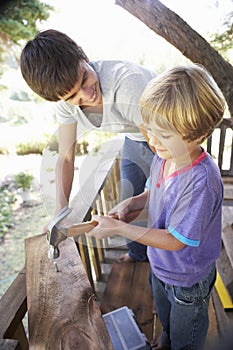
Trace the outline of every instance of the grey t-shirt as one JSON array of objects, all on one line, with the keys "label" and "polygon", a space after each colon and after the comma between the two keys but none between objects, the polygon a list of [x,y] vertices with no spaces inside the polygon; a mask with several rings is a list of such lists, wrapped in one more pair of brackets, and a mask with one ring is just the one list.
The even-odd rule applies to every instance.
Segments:
[{"label": "grey t-shirt", "polygon": [[72,105],[64,101],[60,101],[56,103],[55,111],[58,122],[65,124],[69,124],[77,122],[82,131],[89,130],[95,130],[107,132],[126,133],[129,138],[140,141],[145,140],[138,128],[139,125],[143,123],[141,116],[139,105],[139,100],[142,93],[148,82],[156,76],[155,72],[151,71],[140,65],[127,61],[94,61],[89,63],[96,72],[99,78],[103,99],[103,114],[99,115],[82,111],[79,106]]}]

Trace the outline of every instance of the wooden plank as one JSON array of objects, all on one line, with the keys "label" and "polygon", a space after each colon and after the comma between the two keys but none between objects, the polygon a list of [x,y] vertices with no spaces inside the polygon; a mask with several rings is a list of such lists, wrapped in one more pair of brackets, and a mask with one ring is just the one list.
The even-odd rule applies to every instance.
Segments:
[{"label": "wooden plank", "polygon": [[214,287],[212,294],[214,306],[216,313],[218,325],[218,327],[220,335],[222,338],[223,339],[228,335],[229,329],[232,333],[233,325],[233,312],[230,310],[226,312],[222,306],[222,304],[218,296],[216,289]]},{"label": "wooden plank", "polygon": [[222,209],[222,227],[224,230],[225,226],[231,225],[233,220],[233,207],[231,206],[223,206]]},{"label": "wooden plank", "polygon": [[80,235],[75,239],[82,262],[88,277],[90,283],[93,289],[94,289],[94,283],[92,273],[91,263],[89,253],[88,251],[87,240],[86,236],[82,235]]},{"label": "wooden plank", "polygon": [[[27,311],[26,291],[25,274],[25,270],[22,270],[17,277],[10,286],[6,292],[2,297],[0,301],[0,338],[6,338],[13,339],[18,328]],[[24,335],[21,340],[22,344],[21,345],[23,349],[28,349],[28,344],[26,336]]]},{"label": "wooden plank", "polygon": [[48,257],[48,246],[45,234],[36,236],[25,239],[26,263],[26,280],[28,303],[29,335],[30,350],[58,350],[62,349],[99,350],[112,349],[111,342],[94,295],[93,290],[88,280],[75,244],[73,238],[69,238],[62,242],[60,246],[60,257],[56,260],[59,272],[56,271],[54,264]]},{"label": "wooden plank", "polygon": [[209,324],[207,336],[207,339],[213,340],[214,337],[216,340],[219,335],[218,330],[218,326],[217,321],[216,314],[213,303],[213,298],[211,294],[209,305],[208,316],[209,314]]},{"label": "wooden plank", "polygon": [[[233,224],[229,225],[227,225],[223,230],[222,234],[222,238],[224,243],[224,246],[228,256],[229,260],[231,264],[232,269],[233,267]],[[232,219],[233,221],[233,218]]]},{"label": "wooden plank", "polygon": [[224,198],[223,205],[226,206],[233,206],[233,176],[231,179],[231,183],[228,176],[227,180],[223,177],[224,191]]},{"label": "wooden plank", "polygon": [[95,280],[100,280],[101,276],[101,266],[98,253],[97,245],[97,241],[95,237],[92,237],[88,239],[89,247],[89,254],[91,255],[91,259],[95,273]]},{"label": "wooden plank", "polygon": [[233,185],[233,177],[231,176],[222,176],[222,178],[224,185],[231,185],[232,188]]},{"label": "wooden plank", "polygon": [[21,345],[20,347],[19,341],[15,340],[7,339],[0,339],[0,350],[22,350]]},{"label": "wooden plank", "polygon": [[225,248],[224,244],[222,244],[221,251],[216,263],[217,269],[222,279],[225,286],[232,301],[233,303],[233,270]]},{"label": "wooden plank", "polygon": [[148,262],[134,262],[135,268],[133,278],[133,282],[131,286],[131,293],[130,291],[131,296],[130,307],[133,311],[136,317],[138,323],[143,333],[145,334],[149,341],[152,341],[153,327],[153,316],[152,312],[153,304],[153,299],[150,285],[149,280],[150,270],[150,266]]},{"label": "wooden plank", "polygon": [[15,339],[19,340],[20,345],[23,350],[27,350],[29,349],[29,345],[27,337],[24,326],[22,320],[18,325],[16,329],[12,338]]},{"label": "wooden plank", "polygon": [[106,313],[114,310],[123,306],[128,306],[130,302],[131,294],[130,296],[132,276],[134,271],[134,264],[128,263],[122,263],[115,261],[112,267],[108,280],[101,303],[100,308],[102,313]]},{"label": "wooden plank", "polygon": [[143,333],[144,333],[150,342],[152,340],[153,326],[153,317],[152,313],[153,301],[149,281],[150,266],[148,262],[125,263],[115,262],[112,267],[100,306],[102,313],[106,313],[127,305],[134,312],[138,324]]}]

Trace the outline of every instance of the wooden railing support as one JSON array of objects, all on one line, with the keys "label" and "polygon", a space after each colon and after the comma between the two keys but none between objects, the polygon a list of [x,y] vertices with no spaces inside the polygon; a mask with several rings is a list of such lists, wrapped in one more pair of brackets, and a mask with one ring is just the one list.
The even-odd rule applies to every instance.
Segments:
[{"label": "wooden railing support", "polygon": [[28,341],[24,327],[22,321],[27,311],[26,285],[25,280],[25,270],[23,269],[18,275],[1,299],[0,302],[0,339],[18,339],[22,350],[26,350],[29,348]]},{"label": "wooden railing support", "polygon": [[0,350],[22,350],[22,346],[21,348],[19,341],[10,339],[1,339],[0,342]]}]

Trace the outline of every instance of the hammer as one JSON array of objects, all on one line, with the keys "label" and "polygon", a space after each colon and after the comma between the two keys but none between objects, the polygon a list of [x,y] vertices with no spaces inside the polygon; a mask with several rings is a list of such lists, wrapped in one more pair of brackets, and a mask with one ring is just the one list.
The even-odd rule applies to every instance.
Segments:
[{"label": "hammer", "polygon": [[67,216],[71,213],[72,209],[71,209],[66,206],[52,219],[48,226],[47,233],[47,240],[50,246],[48,253],[49,258],[52,259],[56,259],[60,256],[60,252],[58,247],[60,243],[68,237],[78,236],[78,235],[89,232],[94,226],[98,225],[98,222],[94,221],[85,222],[80,224],[74,225],[69,228],[63,227],[64,226],[59,226],[59,223]]},{"label": "hammer", "polygon": [[[68,228],[59,225],[59,221],[60,223],[64,218],[70,214],[72,210],[66,206],[56,215],[48,225],[47,236],[47,240],[50,246],[48,253],[49,259],[56,259],[59,257],[60,253],[58,246],[64,240],[68,237],[72,237],[80,235],[84,233],[87,233],[93,229],[93,227],[97,226],[98,222],[93,220],[74,225]],[[130,222],[136,218],[141,212],[141,210],[131,212],[126,215],[126,222]],[[111,217],[117,219],[119,219],[117,215]]]}]

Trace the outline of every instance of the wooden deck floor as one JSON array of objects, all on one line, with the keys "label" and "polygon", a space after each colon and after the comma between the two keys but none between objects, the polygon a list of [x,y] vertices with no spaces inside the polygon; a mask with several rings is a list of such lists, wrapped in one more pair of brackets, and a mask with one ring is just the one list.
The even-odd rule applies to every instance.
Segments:
[{"label": "wooden deck floor", "polygon": [[[124,244],[124,240],[120,238],[116,238],[119,242],[118,248],[115,240],[114,244],[114,248],[106,250],[105,257],[106,263],[102,264],[103,278],[101,282],[96,282],[95,284],[97,300],[100,306],[103,294],[106,287],[106,283],[113,264],[121,254],[125,253],[127,248]],[[216,315],[216,311],[213,302],[212,297],[210,301],[209,314],[209,320],[210,320],[207,338],[207,345],[214,343],[220,339],[219,327]],[[151,334],[151,327],[153,328],[152,332],[153,336],[157,337],[161,332],[162,327],[160,322],[157,316],[150,320],[150,317],[147,317],[148,321],[147,325],[143,329],[143,331],[147,337],[150,342],[151,340],[149,334]],[[132,288],[131,277],[129,276],[128,283],[124,284],[129,297],[127,306],[130,308],[133,308],[130,298],[131,293],[138,293],[136,286]],[[122,305],[121,300],[117,299],[117,300],[113,306],[113,308],[121,307]],[[117,280],[116,283],[112,288],[112,293],[117,296]],[[108,306],[103,304],[102,309],[103,313],[108,312]],[[145,292],[148,292],[149,282],[147,288],[144,288]],[[129,263],[133,265],[135,263]],[[137,287],[141,288],[142,286]]]}]

